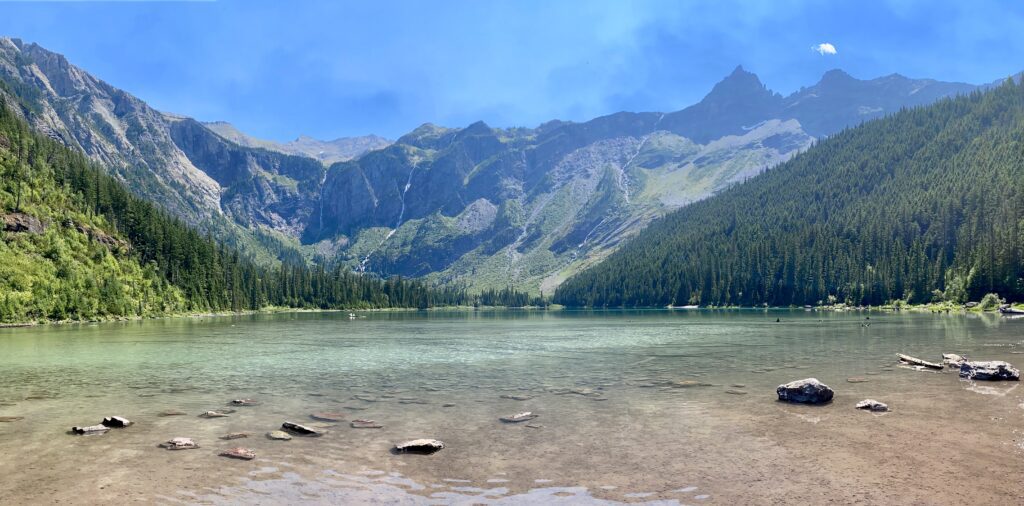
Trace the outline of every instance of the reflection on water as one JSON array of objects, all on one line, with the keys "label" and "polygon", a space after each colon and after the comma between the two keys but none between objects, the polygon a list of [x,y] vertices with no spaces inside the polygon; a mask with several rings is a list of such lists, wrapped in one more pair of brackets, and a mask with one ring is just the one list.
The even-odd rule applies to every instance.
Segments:
[{"label": "reflection on water", "polygon": [[[717,497],[748,498],[793,493],[789,485],[769,484],[773,470],[800,470],[809,458],[847,487],[869,486],[841,475],[846,464],[810,450],[798,438],[820,438],[851,462],[864,457],[857,439],[887,428],[894,438],[936,430],[907,415],[932,410],[936,402],[976,409],[978,417],[996,418],[1009,407],[1020,422],[1020,397],[1015,385],[961,383],[954,373],[928,374],[894,367],[895,352],[936,359],[945,351],[976,358],[1015,361],[1024,323],[986,315],[905,315],[787,311],[667,311],[551,312],[547,311],[368,313],[355,321],[340,313],[303,313],[0,330],[0,415],[25,418],[0,424],[0,452],[19,457],[0,462],[0,496],[96,501],[112,498],[158,499],[169,502],[241,503],[394,501],[415,504],[457,503],[714,502]],[[261,437],[285,420],[311,423],[309,413],[340,411],[381,424],[383,429],[356,429],[336,423],[323,438],[275,442]],[[774,403],[774,388],[782,382],[814,375],[837,390],[834,406],[819,408]],[[114,413],[138,421],[135,426],[90,439],[63,435],[71,425],[93,424]],[[418,437],[442,438],[447,448],[431,457],[393,455],[387,451],[395,442]],[[874,397],[894,407],[893,416],[875,417],[848,408],[863,397]],[[237,397],[262,401],[217,420],[196,417]],[[238,445],[254,448],[260,457],[248,464],[216,458],[217,450]],[[174,436],[193,437],[204,447],[196,451],[165,452],[153,445]],[[995,447],[1013,439],[1007,427],[975,428],[978,438]],[[502,424],[497,418],[528,410],[540,416],[528,424]],[[217,438],[229,432],[250,432],[252,437],[228,443]],[[108,480],[95,483],[84,478],[101,468]],[[157,416],[168,410],[188,413],[183,416]],[[142,478],[158,470],[163,478]]]}]

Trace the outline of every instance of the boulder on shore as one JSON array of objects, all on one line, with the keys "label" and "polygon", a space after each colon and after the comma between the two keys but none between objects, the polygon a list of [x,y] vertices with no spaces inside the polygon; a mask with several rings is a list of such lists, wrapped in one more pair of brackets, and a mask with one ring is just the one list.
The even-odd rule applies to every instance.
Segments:
[{"label": "boulder on shore", "polygon": [[887,405],[873,399],[867,399],[857,403],[856,406],[857,409],[861,409],[868,410],[874,412],[886,412],[889,410]]},{"label": "boulder on shore", "polygon": [[815,378],[809,378],[780,385],[777,389],[778,400],[795,403],[820,404],[828,402],[832,400],[834,393],[832,389]]},{"label": "boulder on shore", "polygon": [[1020,377],[1020,371],[1007,362],[1001,361],[980,361],[974,362],[966,361],[960,365],[959,377],[974,380],[997,381],[1019,381]]},{"label": "boulder on shore", "polygon": [[445,447],[444,443],[440,441],[432,439],[417,439],[397,444],[396,443],[395,450],[400,453],[412,453],[431,454],[437,452]]}]

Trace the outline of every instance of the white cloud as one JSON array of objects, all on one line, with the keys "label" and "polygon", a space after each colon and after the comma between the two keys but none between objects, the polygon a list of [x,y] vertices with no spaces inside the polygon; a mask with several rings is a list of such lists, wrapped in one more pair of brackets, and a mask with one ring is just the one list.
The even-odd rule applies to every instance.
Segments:
[{"label": "white cloud", "polygon": [[817,52],[821,55],[834,55],[838,53],[834,45],[826,42],[812,46],[812,50]]}]

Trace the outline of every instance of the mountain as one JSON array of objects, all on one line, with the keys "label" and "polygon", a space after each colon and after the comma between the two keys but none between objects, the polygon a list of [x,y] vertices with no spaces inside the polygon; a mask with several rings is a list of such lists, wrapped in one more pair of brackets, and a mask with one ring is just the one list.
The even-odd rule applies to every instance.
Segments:
[{"label": "mountain", "polygon": [[[673,213],[653,224],[603,262],[569,279],[555,292],[555,301],[572,306],[662,306],[672,304],[742,305],[799,305],[838,301],[856,305],[903,300],[911,302],[976,300],[991,292],[1017,300],[1024,298],[1024,153],[1019,145],[1024,132],[1024,82],[1008,80],[996,88],[910,110],[836,134],[769,172]],[[848,90],[848,77],[834,76],[828,80],[841,80]]]},{"label": "mountain", "polygon": [[156,315],[196,311],[258,309],[267,305],[326,308],[389,307],[426,307],[436,304],[466,303],[465,294],[454,290],[433,290],[420,283],[394,279],[386,281],[356,275],[345,269],[308,268],[304,263],[286,264],[270,270],[239,256],[237,252],[193,230],[162,209],[136,196],[85,156],[31,130],[26,122],[4,104],[0,106],[0,323],[73,320]]},{"label": "mountain", "polygon": [[360,156],[369,151],[380,149],[390,145],[393,141],[374,135],[338,138],[330,141],[319,140],[306,136],[301,136],[291,142],[283,143],[255,138],[245,134],[229,123],[220,121],[203,123],[203,125],[227,140],[244,147],[261,148],[286,154],[310,157],[329,165],[341,161],[346,161]]},{"label": "mountain", "polygon": [[550,294],[566,278],[605,257],[656,218],[761,173],[811,146],[815,139],[898,110],[974,90],[972,85],[891,76],[870,80],[857,80],[840,71],[830,71],[816,84],[785,97],[768,90],[755,75],[738,67],[698,103],[675,113],[619,113],[582,123],[553,121],[532,129],[497,129],[480,122],[458,130],[426,124],[397,140],[391,146],[330,167],[323,187],[321,205],[301,237],[325,253],[363,270],[418,276],[476,287],[517,286]]},{"label": "mountain", "polygon": [[[755,75],[738,67],[697,104],[677,112],[622,112],[584,122],[551,121],[534,128],[495,128],[480,122],[459,129],[425,124],[390,144],[376,138],[353,141],[364,154],[323,167],[322,161],[342,154],[341,144],[307,140],[275,145],[253,139],[224,123],[208,124],[154,110],[140,100],[93,77],[56,54],[15,39],[0,39],[0,97],[37,129],[103,163],[136,194],[159,203],[190,224],[227,241],[265,263],[282,258],[313,258],[383,275],[424,276],[434,282],[455,284],[476,291],[510,286],[550,294],[565,278],[602,259],[656,218],[757,175],[808,148],[817,139],[871,119],[975,89],[972,85],[891,76],[862,81],[832,70],[816,84],[785,97],[766,88]],[[320,159],[300,155],[316,152]]]},{"label": "mountain", "polygon": [[137,98],[98,79],[69,63],[63,56],[17,39],[0,38],[0,100],[28,121],[37,130],[99,162],[138,195],[158,203],[187,222],[267,260],[298,253],[288,234],[301,228],[310,215],[325,171],[320,162],[309,158],[241,146],[225,139],[193,119],[159,112]]}]

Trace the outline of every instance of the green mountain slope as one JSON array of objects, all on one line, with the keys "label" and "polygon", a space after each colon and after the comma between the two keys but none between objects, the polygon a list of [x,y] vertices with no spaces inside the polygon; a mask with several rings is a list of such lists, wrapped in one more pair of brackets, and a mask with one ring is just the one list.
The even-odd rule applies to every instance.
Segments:
[{"label": "green mountain slope", "polygon": [[877,304],[897,299],[919,302],[940,298],[959,301],[993,292],[1018,300],[1024,298],[1024,226],[1024,85],[1009,82],[993,90],[910,110],[839,133],[772,171],[661,219],[604,262],[568,280],[556,292],[555,301],[572,306],[661,306],[669,304],[758,305],[813,304],[833,298],[855,304]]},{"label": "green mountain slope", "polygon": [[424,307],[465,302],[465,295],[455,290],[433,291],[420,283],[394,279],[385,281],[352,273],[346,269],[309,268],[302,262],[283,262],[279,268],[267,269],[192,229],[171,214],[138,197],[85,156],[31,130],[13,111],[0,104],[0,216],[3,226],[0,236],[0,322],[88,319],[127,316],[148,316],[187,311],[258,309],[267,305],[320,308],[363,307]]}]

